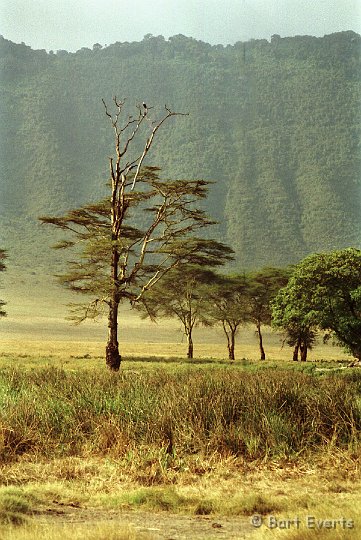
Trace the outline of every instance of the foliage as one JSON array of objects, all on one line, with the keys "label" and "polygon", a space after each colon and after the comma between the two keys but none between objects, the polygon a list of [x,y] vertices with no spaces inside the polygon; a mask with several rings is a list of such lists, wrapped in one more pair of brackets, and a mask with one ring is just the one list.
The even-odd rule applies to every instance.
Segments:
[{"label": "foliage", "polygon": [[[194,260],[200,263],[210,260],[211,254],[208,248],[208,241],[186,235],[192,231],[212,223],[201,210],[193,207],[197,200],[206,197],[207,183],[203,181],[166,181],[159,179],[157,168],[147,167],[138,179],[137,184],[140,189],[131,191],[126,195],[126,211],[121,227],[121,235],[116,243],[119,252],[120,268],[118,279],[121,299],[135,302],[145,289],[149,288],[152,277],[160,275],[169,266],[169,262]],[[61,217],[44,217],[40,218],[43,223],[51,224],[68,233],[70,239],[64,239],[55,245],[55,249],[71,249],[74,253],[75,259],[69,263],[69,271],[59,276],[60,282],[72,290],[96,297],[90,306],[81,307],[80,315],[74,318],[80,322],[86,318],[92,318],[102,313],[101,300],[106,301],[111,294],[112,285],[108,269],[112,245],[109,198],[71,211]],[[165,198],[169,208],[160,222],[153,226],[161,209]]]},{"label": "foliage", "polygon": [[205,312],[207,316],[207,322],[216,323],[221,324],[227,340],[228,356],[231,361],[235,360],[235,338],[241,324],[243,324],[248,321],[250,316],[248,307],[247,290],[247,284],[245,276],[218,276],[213,285],[208,286],[205,292]]},{"label": "foliage", "polygon": [[266,359],[265,351],[263,345],[263,339],[261,329],[261,325],[271,325],[271,303],[281,287],[284,287],[287,283],[290,273],[290,269],[272,268],[265,268],[261,270],[247,275],[247,293],[249,318],[255,325],[259,341],[260,355],[261,361]]},{"label": "foliage", "polygon": [[275,326],[287,328],[297,328],[308,331],[318,327],[324,330],[332,332],[340,343],[344,345],[357,359],[361,359],[361,251],[353,248],[346,249],[309,256],[296,267],[286,288],[282,289],[274,301],[273,316]]},{"label": "foliage", "polygon": [[218,278],[210,269],[205,268],[224,264],[227,260],[231,259],[232,250],[219,242],[208,240],[203,240],[204,245],[208,247],[207,256],[203,262],[205,267],[202,267],[199,257],[191,258],[190,264],[182,264],[168,272],[151,290],[146,292],[143,298],[143,311],[154,320],[158,317],[174,317],[181,321],[188,344],[187,358],[193,358],[193,330],[199,323],[208,324],[207,301],[209,289]]},{"label": "foliage", "polygon": [[[254,40],[225,47],[211,45],[182,36],[152,37],[139,43],[114,43],[107,47],[49,54],[0,38],[0,135],[3,152],[0,169],[0,200],[4,201],[2,217],[9,239],[17,244],[19,257],[27,249],[36,255],[40,264],[46,265],[36,234],[28,248],[23,242],[21,229],[29,231],[38,215],[64,213],[66,209],[100,199],[105,193],[98,180],[106,174],[104,156],[110,153],[111,139],[99,104],[102,97],[108,98],[115,92],[135,97],[139,102],[167,103],[170,95],[173,108],[191,113],[182,122],[164,127],[151,160],[174,178],[202,178],[215,181],[205,205],[207,213],[220,222],[216,238],[233,245],[239,269],[254,269],[269,265],[279,266],[298,261],[309,253],[360,245],[360,107],[360,36],[352,32],[340,32],[320,38],[308,36],[268,40]],[[18,225],[19,207],[27,221]]]}]

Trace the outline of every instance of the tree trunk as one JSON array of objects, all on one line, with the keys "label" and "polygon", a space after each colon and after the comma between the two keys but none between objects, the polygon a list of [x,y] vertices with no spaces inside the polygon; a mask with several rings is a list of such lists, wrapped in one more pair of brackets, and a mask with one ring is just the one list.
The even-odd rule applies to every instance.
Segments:
[{"label": "tree trunk", "polygon": [[300,347],[301,357],[301,361],[304,361],[304,363],[307,359],[308,348],[307,345],[303,343]]},{"label": "tree trunk", "polygon": [[108,322],[108,339],[106,347],[106,363],[109,368],[113,371],[118,371],[120,367],[121,361],[121,357],[119,352],[118,333],[118,312],[119,304],[113,300],[110,307],[109,311]]},{"label": "tree trunk", "polygon": [[293,355],[293,361],[298,361],[299,344],[298,342],[297,342],[294,348]]},{"label": "tree trunk", "polygon": [[354,364],[357,365],[361,362],[361,348],[358,346],[354,346],[354,345],[350,347],[351,349],[352,354],[355,358],[355,360]]},{"label": "tree trunk", "polygon": [[231,329],[230,336],[227,336],[228,340],[228,344],[229,360],[234,361],[235,359],[235,331]]},{"label": "tree trunk", "polygon": [[265,351],[263,347],[263,339],[261,331],[261,325],[258,321],[257,326],[257,332],[259,340],[260,355],[260,359],[263,360],[267,359],[266,358]]},{"label": "tree trunk", "polygon": [[188,347],[187,358],[189,359],[193,359],[193,345],[192,334],[190,330],[189,333],[187,335],[188,343]]},{"label": "tree trunk", "polygon": [[118,272],[119,254],[117,248],[113,247],[112,252],[111,269],[111,273],[113,285],[112,297],[110,301],[108,320],[108,339],[106,347],[106,365],[113,371],[118,371],[121,363],[121,357],[119,352],[118,333],[118,314],[120,297],[119,299]]}]

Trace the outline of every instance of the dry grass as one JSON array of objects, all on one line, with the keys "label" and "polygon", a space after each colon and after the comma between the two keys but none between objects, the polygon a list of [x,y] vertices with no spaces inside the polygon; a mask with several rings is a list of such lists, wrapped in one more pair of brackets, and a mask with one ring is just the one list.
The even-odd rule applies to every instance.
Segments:
[{"label": "dry grass", "polygon": [[20,529],[17,527],[8,527],[0,531],[2,540],[38,540],[41,538],[48,540],[143,540],[152,540],[153,536],[149,534],[138,531],[133,527],[125,523],[113,523],[99,521],[95,523],[67,524],[52,523],[44,524],[31,522]]},{"label": "dry grass", "polygon": [[[104,353],[105,341],[93,341],[94,334],[90,325],[86,330],[89,334],[89,340],[77,341],[68,341],[63,339],[47,341],[36,339],[0,339],[0,368],[11,365],[24,365],[31,367],[48,365],[67,366],[73,369],[91,367],[105,366]],[[174,341],[156,341],[158,329],[156,325],[155,328],[142,329],[138,332],[130,333],[127,338],[141,335],[146,339],[153,335],[153,342],[121,341],[121,352],[124,359],[151,357],[155,359],[177,358],[184,363],[186,352],[186,345],[180,333],[176,330],[166,331],[163,335],[165,339],[173,338]],[[223,360],[228,363],[228,355],[223,337],[218,330],[198,329],[195,338],[195,360]],[[257,344],[252,329],[246,329],[240,334],[236,351],[236,363],[245,358],[257,362],[258,358]],[[320,363],[324,361],[347,362],[351,359],[337,347],[330,345],[320,345],[310,352],[309,361]],[[268,341],[266,345],[267,360],[274,362],[284,362],[288,364],[291,360],[291,349],[287,347],[282,348],[278,337],[269,331]],[[70,332],[75,332],[74,327],[64,329],[68,338]],[[122,365],[127,368],[126,362]]]},{"label": "dry grass", "polygon": [[[166,453],[167,425],[158,414],[151,418],[146,415],[138,426],[150,425],[149,440],[130,443],[131,428],[128,432],[118,424],[119,415],[109,414],[115,403],[107,390],[109,411],[105,416],[94,416],[100,394],[95,392],[110,376],[103,368],[103,342],[93,340],[92,326],[86,329],[89,340],[72,342],[62,339],[45,342],[32,339],[31,333],[19,352],[18,338],[0,341],[0,367],[13,374],[13,391],[6,395],[11,398],[23,398],[23,408],[14,406],[13,413],[6,419],[13,421],[17,411],[23,437],[17,450],[0,470],[0,538],[7,540],[34,540],[42,537],[50,540],[157,539],[157,533],[134,526],[122,517],[128,512],[160,513],[158,519],[165,515],[210,516],[222,523],[231,518],[239,521],[239,527],[255,513],[285,519],[299,516],[302,524],[299,530],[268,529],[264,524],[260,529],[242,532],[242,538],[300,540],[325,539],[358,540],[361,528],[361,454],[355,435],[358,429],[354,415],[350,415],[349,387],[359,385],[357,372],[349,376],[348,384],[337,378],[319,386],[320,378],[297,372],[282,373],[282,367],[313,372],[316,364],[298,365],[287,361],[290,351],[281,349],[274,336],[266,336],[269,352],[278,362],[257,363],[256,342],[252,331],[241,331],[237,356],[251,359],[230,366],[226,359],[222,334],[199,329],[196,355],[209,361],[189,363],[173,357],[183,355],[186,348],[177,329],[171,325],[158,333],[157,326],[134,326],[128,337],[142,334],[146,341],[140,343],[123,342],[123,354],[134,358],[124,360],[122,377],[134,382],[135,395],[129,394],[129,403],[134,402],[134,412],[145,411],[144,388],[151,388],[155,403],[164,396],[165,381],[171,391],[167,403],[180,412],[173,416],[178,424],[176,454],[170,455]],[[292,380],[300,382],[292,387],[301,393],[288,395],[291,412],[293,399],[301,400],[318,433],[323,434],[317,444],[310,442],[300,451],[285,452],[282,421],[261,411],[253,416],[270,435],[282,435],[267,447],[274,450],[256,454],[260,447],[259,438],[249,433],[248,448],[238,455],[224,447],[225,440],[212,438],[212,444],[219,444],[218,450],[201,440],[207,430],[197,429],[193,442],[200,445],[191,451],[189,444],[178,444],[189,415],[184,404],[184,392],[199,390],[198,401],[194,403],[194,418],[210,421],[207,410],[222,410],[223,417],[228,414],[220,396],[232,397],[231,409],[239,409],[249,398],[253,408],[272,403],[266,400],[279,395],[281,411]],[[304,525],[307,514],[323,519],[344,517],[355,521],[355,529],[310,531]],[[63,508],[83,514],[83,522],[75,523],[43,518],[49,508]],[[313,360],[345,358],[340,349],[319,347],[312,355]],[[64,388],[76,389],[81,380],[86,383],[76,402],[73,397],[64,401]],[[237,377],[244,373],[254,382],[252,399],[249,383],[237,391]],[[58,429],[52,442],[45,419]],[[48,434],[47,447],[41,447],[42,431]],[[64,370],[42,370],[44,366],[62,366]],[[235,444],[238,436],[233,429],[233,443],[229,437],[225,444]],[[183,382],[180,387],[170,385],[178,376]],[[295,408],[294,420],[306,424]],[[73,421],[72,445],[66,443]],[[313,381],[307,398],[305,380]],[[220,373],[224,382],[218,387],[215,382]],[[45,410],[53,403],[53,416]],[[346,432],[350,435],[348,441],[342,440]],[[331,368],[335,363],[318,364]],[[324,432],[328,417],[330,429]],[[157,410],[167,411],[163,403]],[[342,423],[348,427],[342,435]],[[337,418],[333,416],[337,408],[340,414]],[[80,407],[78,417],[72,415]],[[82,420],[74,424],[74,417]]]},{"label": "dry grass", "polygon": [[283,369],[255,370],[252,364],[245,364],[244,369],[218,364],[208,369],[189,365],[187,370],[171,363],[169,367],[129,370],[115,375],[102,370],[69,371],[53,368],[30,370],[18,369],[3,369],[0,373],[0,458],[3,462],[16,459],[21,455],[55,457],[97,455],[109,455],[138,464],[138,458],[146,456],[150,464],[144,475],[150,483],[162,482],[162,469],[168,469],[170,460],[185,459],[195,454],[227,456],[243,456],[247,459],[269,459],[324,451],[325,448],[342,448],[349,451],[358,446],[361,415],[359,404],[361,373],[317,376]]},{"label": "dry grass", "polygon": [[[354,520],[355,528],[346,532],[349,538],[356,539],[361,526],[360,512],[361,494],[360,460],[351,459],[343,453],[336,452],[315,458],[313,462],[301,460],[272,462],[266,465],[260,461],[248,463],[239,458],[203,459],[195,456],[182,471],[178,471],[171,484],[152,487],[140,486],[134,471],[124,472],[124,462],[116,460],[67,458],[53,461],[29,462],[23,459],[16,463],[4,466],[2,475],[10,480],[11,486],[0,488],[0,510],[3,499],[16,502],[6,508],[26,517],[27,525],[15,529],[10,525],[0,527],[1,538],[32,539],[41,532],[47,538],[57,540],[59,530],[51,521],[39,523],[39,517],[29,517],[29,509],[43,512],[50,507],[65,508],[69,505],[76,506],[78,512],[87,512],[88,520],[84,523],[72,524],[63,519],[61,527],[63,538],[105,538],[104,534],[119,534],[113,538],[152,538],[152,534],[127,527],[121,516],[132,510],[178,514],[214,516],[217,521],[227,520],[226,516],[239,516],[240,523],[248,522],[253,514],[262,514],[265,524],[250,536],[255,539],[276,538],[313,538],[315,533],[306,529],[306,516],[313,516],[317,519],[338,519],[342,517]],[[296,515],[301,519],[300,530],[269,530],[266,524],[270,516],[276,516],[278,520],[293,519]],[[321,538],[347,538],[333,531],[318,532]],[[91,532],[100,536],[87,536],[89,530],[89,516],[93,516]],[[112,524],[109,520],[109,515],[117,521]],[[158,520],[162,523],[162,513]]]}]

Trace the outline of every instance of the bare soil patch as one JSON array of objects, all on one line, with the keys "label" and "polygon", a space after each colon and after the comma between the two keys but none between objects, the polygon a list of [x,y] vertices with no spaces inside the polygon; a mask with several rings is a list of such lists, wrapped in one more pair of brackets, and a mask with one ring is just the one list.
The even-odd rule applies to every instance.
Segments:
[{"label": "bare soil patch", "polygon": [[55,502],[34,514],[34,519],[41,524],[47,525],[52,524],[58,527],[66,527],[68,531],[70,525],[83,524],[90,528],[98,525],[112,523],[119,523],[119,527],[130,526],[139,534],[139,538],[145,538],[155,540],[182,540],[188,539],[201,540],[218,538],[227,540],[248,538],[253,529],[248,518],[244,517],[196,516],[189,516],[162,512],[156,513],[137,511],[109,510],[102,510],[98,508],[80,507],[76,503],[66,505]]}]

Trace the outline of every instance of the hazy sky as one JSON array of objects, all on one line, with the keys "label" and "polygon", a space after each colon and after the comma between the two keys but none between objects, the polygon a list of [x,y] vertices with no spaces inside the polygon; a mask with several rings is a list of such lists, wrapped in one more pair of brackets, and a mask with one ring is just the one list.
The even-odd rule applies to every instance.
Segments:
[{"label": "hazy sky", "polygon": [[48,50],[66,49],[73,52],[84,46],[89,47],[98,42],[103,45],[121,41],[140,41],[147,32],[156,35],[162,34],[165,38],[177,34],[182,34],[214,44],[219,43],[227,44],[252,38],[269,38],[274,33],[282,36],[311,35],[318,36],[344,30],[353,30],[361,34],[361,0],[1,0],[0,11],[0,33],[6,38],[18,43],[22,41],[34,48],[44,48]]}]

